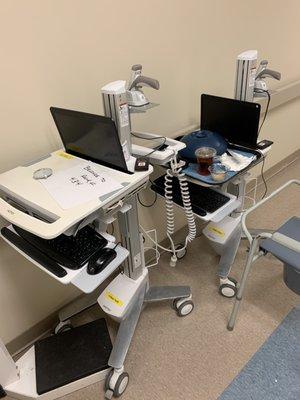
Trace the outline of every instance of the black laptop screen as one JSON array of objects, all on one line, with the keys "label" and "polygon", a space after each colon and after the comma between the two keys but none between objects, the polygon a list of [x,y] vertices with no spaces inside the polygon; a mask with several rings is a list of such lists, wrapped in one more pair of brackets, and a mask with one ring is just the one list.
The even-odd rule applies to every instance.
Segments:
[{"label": "black laptop screen", "polygon": [[260,104],[204,94],[201,95],[201,129],[219,133],[230,143],[256,149],[260,114]]},{"label": "black laptop screen", "polygon": [[67,153],[128,173],[128,171],[118,133],[114,123],[110,118],[87,113],[51,107],[50,110]]}]

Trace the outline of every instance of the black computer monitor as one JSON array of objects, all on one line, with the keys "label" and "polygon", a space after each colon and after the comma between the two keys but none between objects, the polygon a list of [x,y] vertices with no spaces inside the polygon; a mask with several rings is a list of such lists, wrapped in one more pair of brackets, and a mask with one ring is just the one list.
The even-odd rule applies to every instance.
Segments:
[{"label": "black computer monitor", "polygon": [[126,163],[116,127],[114,122],[110,118],[102,116],[82,112],[51,107],[50,110],[61,138],[67,153],[119,170],[123,172],[129,173]]},{"label": "black computer monitor", "polygon": [[258,103],[248,102],[205,94],[201,94],[201,129],[219,133],[230,143],[250,148],[256,148],[258,135],[260,112],[261,107]]}]

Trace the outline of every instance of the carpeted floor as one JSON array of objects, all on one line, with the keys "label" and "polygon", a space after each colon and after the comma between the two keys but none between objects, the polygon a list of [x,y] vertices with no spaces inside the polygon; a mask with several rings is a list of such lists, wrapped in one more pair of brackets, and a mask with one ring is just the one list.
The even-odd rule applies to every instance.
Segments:
[{"label": "carpeted floor", "polygon": [[218,400],[252,400],[256,399],[271,400],[298,400],[300,397],[300,369],[299,365],[300,357],[300,349],[299,345],[300,339],[300,307],[295,307],[288,315],[275,331],[257,352],[245,367],[220,397]]},{"label": "carpeted floor", "polygon": [[[231,332],[227,332],[226,325],[233,301],[222,297],[217,292],[216,266],[218,259],[202,237],[198,237],[191,245],[185,258],[173,269],[168,265],[169,257],[163,254],[159,266],[150,270],[151,284],[191,284],[195,308],[192,314],[185,318],[178,318],[169,303],[148,305],[142,314],[130,349],[126,361],[125,367],[130,376],[130,384],[121,399],[125,400],[216,400],[295,305],[299,302],[299,298],[292,292],[286,288],[282,280],[282,265],[269,255],[258,262],[248,281],[248,285],[235,330]],[[292,215],[299,215],[300,195],[299,188],[291,188],[257,212],[251,217],[249,224],[252,228],[257,227],[275,228]],[[100,400],[104,398],[102,383],[93,385],[64,397],[64,400]],[[269,181],[270,192],[291,178],[300,178],[300,159],[286,170]],[[239,279],[246,255],[245,241],[240,247],[231,275]],[[95,308],[81,317],[81,322],[88,321],[100,315],[99,309]]]}]

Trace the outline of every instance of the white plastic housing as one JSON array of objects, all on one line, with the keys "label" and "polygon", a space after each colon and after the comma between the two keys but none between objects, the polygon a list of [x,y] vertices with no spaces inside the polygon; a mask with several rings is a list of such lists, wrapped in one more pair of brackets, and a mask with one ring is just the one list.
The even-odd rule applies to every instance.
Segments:
[{"label": "white plastic housing", "polygon": [[130,305],[134,302],[140,288],[144,280],[148,279],[148,272],[147,268],[143,268],[143,272],[141,276],[136,280],[130,278],[124,274],[120,274],[107,286],[98,299],[98,302],[103,311],[116,321],[120,321],[124,319],[128,310],[130,309]]},{"label": "white plastic housing", "polygon": [[257,59],[258,55],[257,50],[248,50],[238,55],[237,60],[236,74],[235,91],[235,99],[245,101],[253,101],[255,80],[257,67]]},{"label": "white plastic housing", "polygon": [[118,80],[109,83],[101,88],[101,92],[105,94],[120,94],[126,92],[126,81],[124,80]]},{"label": "white plastic housing", "polygon": [[225,245],[228,240],[232,234],[235,230],[237,226],[240,222],[240,218],[235,218],[228,216],[224,218],[224,219],[217,223],[213,222],[211,222],[204,228],[203,233],[210,241],[218,244]]}]

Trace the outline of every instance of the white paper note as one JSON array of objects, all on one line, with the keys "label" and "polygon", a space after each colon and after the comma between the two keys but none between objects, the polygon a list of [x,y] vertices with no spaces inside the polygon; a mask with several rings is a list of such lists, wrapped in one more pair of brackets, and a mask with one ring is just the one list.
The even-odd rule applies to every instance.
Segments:
[{"label": "white paper note", "polygon": [[119,182],[114,179],[106,172],[101,171],[101,167],[91,162],[83,162],[78,165],[56,173],[54,171],[53,175],[46,179],[40,181],[57,203],[64,209],[68,209],[79,205],[113,192],[123,187]]}]

